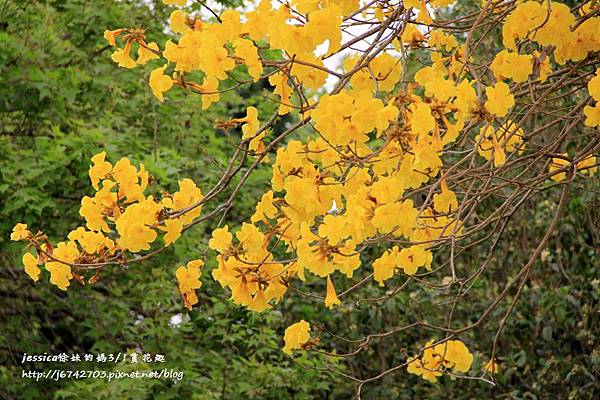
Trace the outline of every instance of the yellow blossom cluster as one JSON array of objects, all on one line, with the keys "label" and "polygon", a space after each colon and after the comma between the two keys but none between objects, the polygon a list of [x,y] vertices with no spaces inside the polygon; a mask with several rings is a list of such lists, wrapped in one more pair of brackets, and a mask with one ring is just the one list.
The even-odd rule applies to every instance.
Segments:
[{"label": "yellow blossom cluster", "polygon": [[558,157],[553,157],[548,167],[548,171],[552,174],[550,178],[556,182],[564,181],[572,168],[573,163],[575,171],[581,171],[582,174],[590,176],[594,176],[598,168],[598,162],[596,157],[591,155],[574,164],[569,158],[567,153],[563,153]]},{"label": "yellow blossom cluster", "polygon": [[[585,58],[590,52],[600,50],[600,31],[598,27],[600,17],[594,16],[586,19],[580,24],[576,23],[577,16],[572,13],[568,5],[554,1],[547,2],[525,1],[518,4],[514,10],[507,16],[502,27],[503,43],[508,50],[516,51],[518,42],[527,39],[541,46],[552,46],[556,48],[553,55],[556,62],[561,65],[569,61],[579,61]],[[584,14],[594,13],[589,4],[580,10]],[[524,65],[520,64],[524,68],[528,68]]]},{"label": "yellow blossom cluster", "polygon": [[493,159],[494,166],[498,167],[502,165],[506,162],[506,153],[511,153],[516,152],[520,154],[524,151],[525,147],[523,140],[524,134],[522,129],[516,126],[514,122],[507,119],[503,125],[496,129],[492,126],[487,125],[480,128],[478,135],[474,137],[477,144],[477,153],[487,160]]},{"label": "yellow blossom cluster", "polygon": [[230,289],[232,294],[231,299],[237,304],[245,306],[254,311],[261,312],[271,307],[270,301],[277,303],[287,290],[283,280],[290,275],[291,266],[280,263],[274,261],[272,253],[267,248],[271,237],[275,234],[275,231],[266,235],[259,231],[257,227],[251,224],[244,223],[241,228],[235,235],[238,243],[234,243],[232,234],[227,226],[214,230],[208,246],[220,253],[217,257],[218,267],[212,271],[212,275],[222,286]]},{"label": "yellow blossom cluster", "polygon": [[176,277],[178,282],[179,290],[184,302],[184,305],[191,311],[193,304],[197,304],[198,300],[195,290],[200,288],[202,284],[200,280],[201,268],[205,263],[201,260],[194,260],[189,262],[188,262],[186,266],[180,266],[176,271]]},{"label": "yellow blossom cluster", "polygon": [[[145,43],[143,30],[135,30],[118,29],[114,30],[105,30],[104,37],[112,47],[117,47],[117,38],[121,37],[125,43],[123,48],[117,48],[112,55],[112,60],[121,67],[132,69],[138,65],[145,65],[148,61],[160,58],[157,54],[159,48],[156,42]],[[136,61],[131,56],[132,47],[134,43],[138,43],[138,56]]]},{"label": "yellow blossom cluster", "polygon": [[422,378],[431,382],[436,382],[437,378],[444,374],[445,370],[451,369],[455,372],[462,373],[467,372],[471,367],[473,360],[473,356],[463,342],[459,340],[449,340],[442,343],[433,345],[433,342],[429,342],[426,347],[421,356],[413,357],[408,360],[408,372],[422,377]]},{"label": "yellow blossom cluster", "polygon": [[[113,165],[105,159],[107,154],[103,151],[93,156],[89,172],[90,181],[96,192],[93,196],[84,196],[81,201],[80,214],[85,220],[85,225],[72,230],[67,236],[67,241],[60,242],[54,247],[42,233],[33,234],[27,229],[27,225],[20,223],[16,225],[11,235],[11,240],[26,240],[36,249],[37,255],[30,252],[25,254],[23,258],[26,273],[36,282],[41,272],[38,265],[43,264],[50,275],[50,282],[65,291],[70,284],[70,280],[74,278],[83,283],[83,276],[76,274],[74,270],[83,271],[89,266],[95,267],[114,262],[126,262],[128,253],[135,253],[150,249],[161,233],[164,246],[168,246],[179,238],[184,227],[200,217],[202,194],[193,181],[187,178],[179,181],[179,191],[172,194],[165,194],[159,201],[152,195],[147,195],[151,179],[143,164],[136,167],[126,158],[122,158]],[[181,211],[186,211],[179,216],[174,215]]]},{"label": "yellow blossom cluster", "polygon": [[303,320],[291,325],[285,330],[284,337],[285,347],[284,345],[283,351],[288,354],[291,354],[293,349],[300,349],[304,345],[310,340],[310,324]]}]

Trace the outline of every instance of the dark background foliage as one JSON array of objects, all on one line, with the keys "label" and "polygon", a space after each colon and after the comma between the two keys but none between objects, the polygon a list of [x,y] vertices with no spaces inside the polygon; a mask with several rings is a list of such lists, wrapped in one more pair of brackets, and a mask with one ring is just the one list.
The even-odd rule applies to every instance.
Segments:
[{"label": "dark background foliage", "polygon": [[[198,225],[164,253],[144,263],[104,271],[98,284],[82,286],[74,282],[66,293],[49,284],[47,274],[34,284],[22,270],[20,245],[9,242],[10,230],[17,221],[46,232],[55,242],[80,223],[79,199],[91,191],[87,176],[90,156],[104,148],[113,162],[122,156],[145,164],[161,187],[172,191],[181,177],[190,177],[205,189],[216,181],[240,134],[236,131],[224,132],[215,128],[215,121],[244,115],[245,106],[254,105],[266,116],[277,106],[261,94],[264,88],[257,84],[238,92],[229,92],[208,111],[201,111],[199,98],[171,90],[168,101],[160,105],[149,91],[146,79],[154,64],[131,71],[115,67],[101,32],[126,26],[150,27],[150,39],[162,43],[169,36],[158,28],[172,10],[158,1],[129,1],[72,0],[32,2],[8,0],[0,3],[0,340],[0,397],[9,399],[68,398],[172,399],[293,399],[350,398],[354,390],[352,383],[341,376],[308,367],[332,366],[366,378],[402,362],[418,346],[430,339],[428,332],[411,331],[372,342],[361,354],[338,365],[314,353],[289,358],[281,352],[283,329],[300,318],[321,323],[327,329],[353,339],[422,319],[442,324],[450,293],[433,296],[415,284],[390,299],[374,283],[333,311],[325,310],[322,303],[290,293],[274,310],[261,314],[247,312],[227,301],[228,294],[210,278],[211,260],[204,273],[199,305],[190,313],[183,307],[177,292],[174,271],[179,264],[205,255],[212,225]],[[517,398],[521,399],[592,398],[600,391],[599,303],[600,295],[599,263],[600,225],[598,178],[581,183],[571,191],[563,221],[531,275],[521,299],[500,340],[498,354],[501,370],[495,389],[478,381],[442,379],[435,386],[401,370],[363,388],[363,398]],[[494,256],[494,270],[479,280],[473,294],[457,310],[457,320],[471,323],[501,289],[542,237],[556,203],[556,193],[548,190],[520,209]],[[166,354],[166,364],[117,366],[126,369],[171,368],[185,373],[183,381],[74,379],[36,382],[21,377],[22,369],[117,369],[115,365],[92,363],[20,363],[23,353],[113,353],[135,351]],[[463,339],[475,353],[474,369],[479,370],[487,360],[498,322],[510,303],[509,296],[487,322]],[[231,227],[246,220],[270,177],[267,166],[254,174],[227,217]],[[485,243],[460,256],[461,268],[474,269],[485,255]],[[346,351],[347,345],[322,332],[326,350]],[[435,259],[443,262],[443,251]]]}]

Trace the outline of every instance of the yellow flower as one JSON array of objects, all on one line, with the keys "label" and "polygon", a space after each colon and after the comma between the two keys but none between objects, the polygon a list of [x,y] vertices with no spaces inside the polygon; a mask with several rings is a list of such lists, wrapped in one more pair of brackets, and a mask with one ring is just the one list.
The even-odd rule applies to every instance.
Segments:
[{"label": "yellow flower", "polygon": [[279,115],[284,115],[288,113],[292,108],[290,107],[291,101],[292,90],[288,84],[288,76],[281,72],[279,72],[270,76],[269,77],[269,83],[275,87],[274,93],[280,97]]},{"label": "yellow flower", "polygon": [[476,108],[477,100],[477,96],[476,92],[469,81],[465,79],[457,86],[456,95],[456,99],[454,103],[462,114],[469,114],[472,110]]},{"label": "yellow flower", "polygon": [[520,154],[524,151],[525,143],[523,142],[524,134],[522,128],[515,129],[516,126],[514,122],[506,119],[505,124],[495,131],[492,126],[488,125],[482,126],[474,141],[478,144],[477,149],[478,153],[487,160],[494,158],[494,166],[497,167],[504,164],[506,160],[506,152],[516,152]]},{"label": "yellow flower", "polygon": [[[369,64],[369,68],[377,82],[377,88],[381,91],[389,91],[393,90],[395,86],[401,78],[402,74],[402,65],[398,59],[387,53],[384,53],[379,56],[374,58]],[[371,78],[371,73],[368,74]]]},{"label": "yellow flower", "polygon": [[157,223],[157,216],[162,208],[162,205],[155,203],[149,196],[148,199],[132,204],[126,208],[119,218],[115,221],[117,230],[120,236],[117,240],[117,244],[123,248],[133,252],[150,249],[150,245],[157,238],[157,232],[149,227]]},{"label": "yellow flower", "polygon": [[216,25],[211,25],[209,29],[216,35],[220,43],[232,42],[247,31],[241,21],[241,16],[239,12],[231,9],[223,11],[220,15],[221,23]]},{"label": "yellow flower", "polygon": [[259,40],[265,37],[269,33],[271,25],[275,16],[275,12],[272,10],[272,6],[270,0],[261,0],[257,7],[252,11],[246,14],[247,21],[245,25],[246,25],[249,35],[252,40]]},{"label": "yellow flower", "polygon": [[502,32],[503,32],[503,43],[505,47],[512,50],[516,50],[516,39],[524,38],[529,32],[533,32],[537,28],[542,26],[546,17],[546,6],[533,1],[527,1],[520,4],[506,17]]},{"label": "yellow flower", "polygon": [[450,368],[454,369],[455,371],[465,373],[470,369],[473,361],[473,356],[463,342],[458,340],[450,340],[443,344],[438,351],[444,355],[445,360],[447,360]]},{"label": "yellow flower", "polygon": [[337,245],[340,241],[348,237],[350,234],[346,228],[346,222],[347,220],[345,216],[336,216],[329,214],[324,217],[323,222],[318,229],[319,236],[327,239],[329,244],[333,246]]},{"label": "yellow flower", "polygon": [[446,181],[444,177],[442,177],[441,186],[441,193],[437,194],[434,194],[433,199],[434,208],[437,212],[442,213],[447,213],[451,212],[457,208],[458,204],[456,196],[454,192],[448,189]]},{"label": "yellow flower", "polygon": [[[267,242],[264,235],[260,231],[257,227],[251,224],[247,223],[243,223],[241,229],[236,233],[236,237],[243,249],[249,253],[260,251],[264,248]],[[258,257],[260,258],[260,254]]]},{"label": "yellow flower", "polygon": [[203,84],[198,86],[199,91],[202,93],[201,100],[202,98],[202,110],[208,109],[212,104],[216,102],[220,99],[220,95],[218,92],[219,80],[214,77],[205,77]]},{"label": "yellow flower", "polygon": [[113,167],[111,174],[118,186],[118,192],[119,198],[127,198],[128,202],[139,201],[144,200],[144,191],[146,182],[144,179],[140,185],[138,182],[139,178],[144,176],[144,169],[143,165],[140,166],[141,170],[140,174],[136,168],[127,158],[123,157]]},{"label": "yellow flower", "polygon": [[296,62],[293,63],[291,74],[295,76],[301,84],[303,86],[313,90],[317,90],[323,86],[326,81],[328,74],[317,67],[323,67],[323,61],[312,54],[303,54],[296,57]]},{"label": "yellow flower", "polygon": [[56,262],[51,263],[46,263],[46,268],[51,274],[50,282],[58,287],[62,290],[66,291],[68,286],[70,285],[70,281],[73,277],[70,266]]},{"label": "yellow flower", "polygon": [[292,4],[297,10],[303,14],[308,14],[320,8],[319,7],[320,0],[294,0]]},{"label": "yellow flower", "polygon": [[246,117],[240,120],[241,121],[246,122],[242,126],[242,133],[243,131],[242,139],[246,139],[250,138],[256,134],[259,129],[258,111],[255,107],[249,106],[251,107],[247,107],[246,113]]},{"label": "yellow flower", "polygon": [[166,5],[172,5],[185,6],[187,2],[187,0],[163,0],[163,3]]},{"label": "yellow flower", "polygon": [[413,229],[416,225],[417,210],[413,206],[413,201],[409,199],[402,202],[394,202],[382,205],[376,208],[371,223],[382,233],[388,233],[393,231],[394,235],[408,237]]},{"label": "yellow flower", "polygon": [[578,163],[577,164],[577,168],[578,170],[582,170],[582,173],[585,174],[589,175],[590,177],[594,175],[597,171],[597,159],[595,156],[589,155],[591,156],[588,156],[583,160]]},{"label": "yellow flower", "polygon": [[79,212],[79,214],[85,218],[87,228],[94,231],[99,231],[110,232],[111,230],[104,219],[104,213],[105,209],[100,202],[93,198],[86,196],[84,196],[81,201],[81,206]]},{"label": "yellow flower", "polygon": [[[570,164],[570,162],[567,158],[567,153],[563,153],[564,158],[557,158],[559,157],[552,158],[551,164],[549,166],[549,172],[553,172],[566,166]],[[565,171],[554,174],[550,178],[556,182],[563,181],[566,177],[567,172]]]},{"label": "yellow flower", "polygon": [[591,127],[596,127],[600,125],[600,101],[594,107],[587,105],[584,108],[584,114],[586,118],[584,122],[585,125]]},{"label": "yellow flower", "polygon": [[430,132],[434,129],[435,125],[435,120],[432,115],[430,106],[425,103],[419,103],[410,107],[412,112],[410,120],[412,132],[419,137],[426,134]]},{"label": "yellow flower", "polygon": [[493,159],[494,164],[495,168],[505,164],[506,160],[506,156],[504,151],[500,145],[499,144],[495,134],[492,134]]},{"label": "yellow flower", "polygon": [[[317,10],[311,13],[309,20],[305,25],[302,31],[296,29],[292,30],[287,29],[283,32],[282,39],[291,41],[296,40],[303,41],[298,43],[286,43],[285,46],[290,53],[303,54],[313,51],[315,46],[327,40],[329,41],[327,51],[330,53],[337,51],[340,46],[342,35],[341,36],[342,11],[336,4],[329,3],[328,7]],[[288,34],[293,32],[302,34],[298,38]]]},{"label": "yellow flower", "polygon": [[120,35],[124,30],[125,29],[117,29],[115,30],[105,30],[104,33],[104,37],[112,47],[116,46],[116,37]]},{"label": "yellow flower", "polygon": [[296,349],[300,349],[302,345],[308,342],[310,338],[309,332],[310,330],[310,326],[308,322],[302,320],[290,326],[285,330],[284,337],[285,345],[283,351],[287,354],[292,354],[292,350]]},{"label": "yellow flower", "polygon": [[70,232],[67,238],[72,241],[77,241],[86,253],[91,254],[97,253],[106,248],[111,248],[114,246],[114,242],[110,239],[106,237],[100,232],[86,231],[84,227],[79,227],[75,230]]},{"label": "yellow flower", "polygon": [[[202,205],[198,203],[203,199],[201,191],[192,180],[188,178],[184,178],[178,182],[179,186],[179,191],[173,194],[171,198],[163,198],[161,204],[166,208],[176,211],[186,209],[188,210],[178,218],[182,221],[183,225],[186,225],[190,223],[200,215],[202,211]],[[190,210],[189,207],[195,207]]]},{"label": "yellow flower", "polygon": [[188,24],[188,17],[182,10],[176,10],[171,13],[169,20],[170,22],[170,27],[172,31],[177,33],[184,34],[191,29]]},{"label": "yellow flower", "polygon": [[131,40],[128,40],[123,49],[117,49],[112,55],[112,60],[117,63],[119,67],[122,67],[130,69],[134,68],[138,64],[130,57],[131,45]]},{"label": "yellow flower", "polygon": [[58,287],[62,290],[67,290],[67,288],[70,284],[70,281],[73,277],[70,265],[64,263],[74,263],[79,256],[79,251],[74,241],[70,241],[68,242],[60,242],[54,250],[52,256],[59,261],[46,261],[45,268],[51,273],[50,282]]},{"label": "yellow flower", "polygon": [[163,93],[171,89],[173,85],[173,81],[172,78],[164,74],[167,65],[163,65],[165,66],[154,69],[151,73],[149,80],[149,84],[151,88],[153,93],[160,101],[164,101]]},{"label": "yellow flower", "polygon": [[176,271],[176,277],[178,282],[179,290],[184,300],[184,304],[190,311],[193,305],[197,303],[197,297],[194,290],[200,288],[202,284],[199,278],[201,273],[200,269],[203,265],[203,260],[194,260],[187,263],[186,267],[180,266]]},{"label": "yellow flower", "polygon": [[415,245],[402,249],[399,253],[397,259],[398,266],[402,268],[405,273],[410,276],[414,275],[418,270],[419,267],[423,266],[430,270],[432,259],[432,253],[424,248],[423,245]]},{"label": "yellow flower", "polygon": [[430,37],[427,41],[430,46],[435,46],[440,50],[444,48],[448,52],[452,50],[453,48],[458,47],[458,43],[456,39],[453,35],[446,35],[442,30],[437,29],[430,31]]},{"label": "yellow flower", "polygon": [[224,287],[231,287],[236,284],[239,280],[236,271],[232,270],[237,266],[233,264],[237,261],[232,257],[228,258],[222,255],[217,255],[218,267],[212,270],[212,275],[213,279],[217,281]]},{"label": "yellow flower", "polygon": [[331,309],[336,305],[340,304],[341,302],[338,298],[335,289],[331,280],[329,276],[327,276],[326,290],[325,305],[327,308]]},{"label": "yellow flower", "polygon": [[273,191],[270,190],[262,195],[260,202],[256,206],[256,210],[251,219],[252,222],[256,222],[267,219],[274,218],[278,211],[274,204]]},{"label": "yellow flower", "polygon": [[228,78],[227,72],[235,68],[235,60],[229,57],[227,49],[223,47],[212,47],[210,52],[204,53],[202,58],[200,61],[200,68],[208,77],[214,77],[220,80],[224,80]]},{"label": "yellow flower", "polygon": [[[427,39],[423,34],[417,27],[415,24],[408,24],[404,30],[401,36],[401,40],[403,44],[408,44],[412,48],[416,48]],[[397,51],[401,51],[398,48]]]},{"label": "yellow flower", "polygon": [[253,42],[247,39],[237,38],[233,43],[235,50],[235,55],[243,59],[248,68],[248,74],[257,82],[263,72],[263,68],[261,60],[260,60],[257,47],[255,46]]},{"label": "yellow flower", "polygon": [[552,72],[552,68],[550,64],[550,57],[546,55],[543,59],[542,61],[541,58],[541,53],[537,50],[533,52],[534,56],[540,64],[539,67],[539,76],[540,82],[545,82],[547,78]]},{"label": "yellow flower", "polygon": [[145,65],[149,61],[154,59],[158,59],[160,57],[156,53],[159,49],[158,45],[154,42],[151,42],[144,45],[140,44],[138,48],[138,58],[135,62],[139,65]]},{"label": "yellow flower", "polygon": [[597,68],[595,77],[591,79],[588,83],[588,90],[591,97],[598,102],[600,102],[600,69],[598,69]]},{"label": "yellow flower", "polygon": [[30,231],[26,228],[28,228],[26,224],[21,223],[17,223],[13,228],[13,230],[10,237],[12,241],[17,241],[28,238],[32,235]]},{"label": "yellow flower", "polygon": [[510,92],[508,85],[503,82],[499,82],[492,87],[486,87],[486,94],[488,99],[485,103],[485,107],[487,111],[499,117],[504,117],[508,113],[509,109],[515,105],[515,101],[513,96]]},{"label": "yellow flower", "polygon": [[38,266],[38,258],[32,254],[28,252],[23,255],[22,260],[24,267],[26,273],[30,276],[32,280],[37,281],[41,272],[40,268]]},{"label": "yellow flower", "polygon": [[527,81],[528,77],[533,71],[533,55],[522,55],[504,50],[499,53],[496,56],[490,67],[494,73],[497,79],[509,78],[518,83]]},{"label": "yellow flower", "polygon": [[212,234],[212,238],[209,241],[209,247],[212,249],[217,251],[222,254],[226,252],[230,248],[232,244],[232,234],[228,231],[228,227],[227,225],[223,227],[215,229]]},{"label": "yellow flower", "polygon": [[394,120],[397,116],[398,110],[395,106],[390,105],[386,106],[381,100],[374,98],[371,91],[343,91],[335,95],[321,97],[318,107],[310,113],[315,123],[316,128],[331,145],[346,145],[354,141],[362,144],[368,140],[367,134],[375,129],[383,130],[388,127],[390,120]]},{"label": "yellow flower", "polygon": [[164,222],[165,226],[159,228],[167,233],[163,237],[166,246],[168,246],[177,240],[181,235],[183,227],[183,222],[178,218],[174,219],[166,219]]},{"label": "yellow flower", "polygon": [[426,347],[421,358],[416,357],[410,358],[407,370],[409,373],[418,375],[431,382],[436,382],[437,378],[442,375],[445,369],[452,369],[457,372],[464,373],[470,369],[473,361],[473,356],[463,342],[456,340],[450,340],[443,343],[431,346],[431,342],[427,343]]},{"label": "yellow flower", "polygon": [[419,10],[417,18],[417,21],[426,24],[430,24],[433,22],[429,14],[427,9],[425,0],[404,0],[403,5],[405,9],[415,8]]},{"label": "yellow flower", "polygon": [[385,281],[391,278],[394,274],[395,270],[399,264],[399,250],[397,246],[394,246],[393,248],[385,252],[380,258],[376,259],[373,263],[374,274],[374,278],[379,284],[379,286],[383,287]]},{"label": "yellow flower", "polygon": [[264,290],[259,290],[252,298],[247,307],[249,310],[257,312],[262,312],[272,307],[268,302],[267,297]]},{"label": "yellow flower", "polygon": [[99,190],[98,184],[100,180],[105,178],[109,174],[112,169],[112,165],[105,160],[106,154],[107,152],[103,151],[92,156],[91,160],[93,164],[89,170],[89,175],[92,185],[94,189]]},{"label": "yellow flower", "polygon": [[235,287],[232,287],[232,294],[231,298],[234,303],[240,305],[245,306],[249,305],[252,301],[252,286],[257,286],[256,283],[252,284],[248,282],[246,276],[242,276],[238,283]]}]

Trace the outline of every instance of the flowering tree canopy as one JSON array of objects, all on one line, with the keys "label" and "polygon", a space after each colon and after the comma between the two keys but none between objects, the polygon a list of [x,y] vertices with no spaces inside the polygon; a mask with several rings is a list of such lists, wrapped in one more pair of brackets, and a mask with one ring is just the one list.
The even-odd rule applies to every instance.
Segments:
[{"label": "flowering tree canopy", "polygon": [[[329,309],[371,300],[360,296],[367,285],[380,286],[382,299],[400,295],[414,285],[437,296],[445,303],[445,323],[437,324],[415,315],[396,328],[353,339],[341,337],[318,321],[301,320],[287,328],[282,343],[284,352],[315,351],[333,358],[355,356],[376,339],[415,330],[423,340],[406,344],[405,363],[389,367],[376,376],[358,376],[336,371],[356,383],[358,398],[364,384],[401,369],[433,382],[444,375],[493,383],[498,369],[496,344],[530,274],[560,219],[570,187],[595,176],[600,145],[600,71],[597,67],[600,44],[600,6],[593,0],[570,7],[562,2],[485,0],[467,7],[452,0],[404,0],[394,1],[324,0],[264,1],[245,10],[186,12],[187,0],[162,0],[174,6],[168,23],[172,38],[164,43],[152,42],[152,29],[117,27],[103,32],[118,67],[131,69],[153,64],[147,83],[159,102],[167,102],[172,91],[185,91],[199,99],[198,105],[203,111],[220,101],[220,94],[263,81],[266,98],[278,104],[275,114],[263,115],[251,105],[244,116],[216,122],[217,128],[242,133],[216,185],[200,188],[193,180],[182,176],[176,193],[166,193],[152,180],[152,172],[126,158],[116,160],[104,151],[91,156],[89,176],[94,193],[81,199],[82,225],[67,233],[63,242],[51,243],[44,232],[17,222],[10,239],[25,242],[24,270],[35,282],[41,278],[43,265],[52,284],[65,291],[74,283],[93,284],[112,266],[140,263],[165,249],[202,221],[213,225],[210,252],[200,259],[185,259],[172,274],[187,309],[197,304],[204,264],[217,259],[211,274],[235,304],[256,312],[267,312],[287,296],[297,302],[317,300]],[[546,231],[502,290],[482,309],[471,309],[470,323],[454,322],[455,310],[466,307],[482,276],[500,268],[493,254],[498,242],[506,238],[515,215],[529,200],[542,193],[557,194]],[[237,196],[244,190],[250,176],[264,163],[272,169],[271,188],[257,200],[254,215],[238,227],[227,223]],[[460,337],[489,321],[489,316],[508,298],[510,306],[499,317],[497,333],[486,353],[481,372],[474,370],[473,346]],[[487,256],[477,260],[465,260],[465,251],[484,246]],[[337,352],[333,342],[347,342],[349,352]],[[278,132],[273,127],[286,117],[286,128]]]}]

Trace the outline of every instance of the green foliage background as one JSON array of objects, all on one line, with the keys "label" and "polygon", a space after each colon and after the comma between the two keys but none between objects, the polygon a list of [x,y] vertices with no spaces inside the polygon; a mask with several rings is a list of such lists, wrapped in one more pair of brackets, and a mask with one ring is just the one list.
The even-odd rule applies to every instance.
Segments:
[{"label": "green foliage background", "polygon": [[[150,27],[150,38],[162,44],[168,35],[156,28],[171,12],[159,1],[50,0],[37,2],[8,0],[0,3],[0,204],[0,397],[9,399],[70,398],[133,399],[343,399],[353,397],[353,383],[337,375],[306,367],[332,366],[360,376],[371,376],[406,360],[406,354],[430,338],[417,331],[374,342],[358,356],[338,365],[313,353],[292,359],[281,352],[283,329],[301,318],[318,321],[335,332],[352,339],[443,313],[442,298],[432,298],[416,286],[391,299],[369,302],[350,301],[330,312],[322,304],[291,295],[274,310],[263,314],[250,313],[228,302],[228,295],[210,278],[211,261],[204,273],[199,306],[189,313],[183,306],[176,289],[174,270],[185,261],[204,256],[211,226],[198,225],[167,251],[149,261],[107,271],[96,285],[82,287],[76,283],[65,293],[48,284],[46,274],[35,284],[22,272],[20,245],[8,242],[10,231],[17,220],[45,232],[55,241],[79,224],[79,199],[91,191],[87,176],[90,156],[104,148],[114,162],[122,156],[145,164],[161,187],[172,191],[181,177],[190,177],[204,189],[216,182],[240,134],[216,130],[214,122],[243,115],[246,106],[254,105],[266,116],[277,106],[264,97],[260,85],[224,95],[223,100],[208,111],[201,111],[199,98],[171,91],[167,102],[159,104],[147,88],[146,77],[154,64],[131,71],[115,67],[101,31],[126,26]],[[549,252],[537,266],[523,296],[500,341],[499,356],[502,370],[495,388],[473,381],[443,379],[434,386],[402,370],[364,388],[363,399],[417,398],[444,399],[489,396],[526,399],[591,398],[600,391],[599,257],[599,209],[596,178],[572,193],[561,229],[552,239]],[[21,377],[22,369],[115,369],[115,365],[21,363],[22,353],[116,353],[137,350],[166,355],[166,364],[117,366],[121,369],[171,368],[186,373],[181,382],[144,379],[107,382],[97,379],[35,382]],[[511,267],[520,263],[545,230],[555,200],[550,193],[523,208],[497,255],[497,274],[483,277],[477,289],[486,295],[465,305],[457,313],[462,320],[472,322],[508,279]],[[270,177],[267,167],[254,174],[227,217],[232,227],[246,220]],[[475,369],[482,367],[500,317],[510,302],[509,297],[485,325],[464,339],[476,353]],[[483,246],[462,257],[465,268],[474,268],[485,255]],[[361,295],[366,298],[377,298],[385,294],[374,284]],[[325,342],[334,340],[324,333]]]}]

